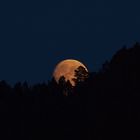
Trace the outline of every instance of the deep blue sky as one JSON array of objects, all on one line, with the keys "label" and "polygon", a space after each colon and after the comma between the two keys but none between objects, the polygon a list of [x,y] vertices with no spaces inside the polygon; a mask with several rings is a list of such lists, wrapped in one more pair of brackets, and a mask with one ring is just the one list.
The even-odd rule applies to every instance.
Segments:
[{"label": "deep blue sky", "polygon": [[113,54],[124,45],[132,46],[135,41],[140,41],[140,0],[93,0],[89,1],[75,0],[50,0],[47,2],[24,2],[19,1],[15,2],[11,1],[5,1],[5,3],[0,3],[0,14],[1,12],[0,21],[0,36],[0,79],[5,80],[13,84],[18,81],[22,81],[26,80],[32,83],[37,83],[43,81],[48,81],[51,77],[51,75],[56,64],[63,59],[72,58],[80,60],[87,66],[90,71],[97,71],[105,60],[110,59]]}]

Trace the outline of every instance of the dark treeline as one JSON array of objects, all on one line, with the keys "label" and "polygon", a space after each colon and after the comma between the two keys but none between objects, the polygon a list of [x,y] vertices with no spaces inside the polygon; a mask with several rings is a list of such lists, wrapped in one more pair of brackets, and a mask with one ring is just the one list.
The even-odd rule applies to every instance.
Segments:
[{"label": "dark treeline", "polygon": [[73,79],[77,85],[74,88],[69,81],[65,81],[65,78],[62,76],[57,84],[54,78],[46,84],[47,83],[38,84],[33,86],[29,86],[26,81],[22,84],[18,82],[13,88],[4,81],[0,82],[0,127],[1,129],[0,134],[1,140],[7,139],[28,140],[36,139],[41,140],[63,139],[66,140],[79,140],[83,139],[92,140],[92,139],[99,140],[108,139],[112,140],[125,139],[137,139],[140,132],[140,98],[140,44],[136,43],[132,48],[126,48],[125,46],[114,55],[110,61],[106,61],[102,66],[102,68],[98,73],[93,72],[87,73],[84,68],[80,67],[75,71],[75,75],[77,78]]}]

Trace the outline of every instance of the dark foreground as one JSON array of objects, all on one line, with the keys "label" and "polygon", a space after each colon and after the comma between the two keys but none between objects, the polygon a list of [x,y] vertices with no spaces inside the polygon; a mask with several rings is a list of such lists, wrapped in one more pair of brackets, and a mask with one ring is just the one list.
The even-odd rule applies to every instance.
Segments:
[{"label": "dark foreground", "polygon": [[[26,82],[24,84],[18,83],[12,88],[2,80],[0,84],[0,140],[7,140],[11,139],[18,140],[32,140],[36,139],[41,140],[54,140],[58,139],[65,140],[102,140],[106,139],[110,140],[127,139],[140,139],[140,46],[137,42],[132,48],[128,49],[124,48],[118,51],[113,57],[110,62],[105,62],[102,69],[97,73],[90,73],[88,78],[83,82],[79,82],[75,88],[72,88],[70,84],[66,83],[62,80],[58,86],[54,79],[46,84],[38,84],[30,88]],[[64,90],[68,92],[68,97],[65,93]]]}]

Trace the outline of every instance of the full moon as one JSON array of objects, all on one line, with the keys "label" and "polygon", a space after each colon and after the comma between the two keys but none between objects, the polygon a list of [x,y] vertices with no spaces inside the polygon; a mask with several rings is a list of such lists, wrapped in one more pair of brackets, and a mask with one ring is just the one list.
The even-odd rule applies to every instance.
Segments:
[{"label": "full moon", "polygon": [[71,79],[76,78],[75,75],[75,70],[80,66],[84,67],[86,71],[88,71],[84,64],[83,64],[77,60],[71,59],[66,59],[68,60],[64,60],[57,64],[55,69],[53,73],[53,77],[54,77],[57,83],[58,83],[59,80],[61,76],[64,76],[66,81],[69,80],[73,87],[74,85],[75,87],[75,82]]}]

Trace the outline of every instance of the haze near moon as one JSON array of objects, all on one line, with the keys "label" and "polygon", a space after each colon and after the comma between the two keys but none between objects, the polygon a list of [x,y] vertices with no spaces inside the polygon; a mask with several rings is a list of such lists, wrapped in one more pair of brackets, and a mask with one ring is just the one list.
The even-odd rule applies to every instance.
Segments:
[{"label": "haze near moon", "polygon": [[68,60],[64,60],[57,64],[57,65],[54,71],[53,76],[55,79],[58,84],[58,82],[61,76],[64,76],[67,82],[68,79],[71,83],[73,87],[74,85],[75,87],[75,82],[71,79],[75,78],[75,70],[80,66],[84,67],[86,71],[88,71],[84,64],[83,64],[77,60],[71,59],[66,59]]}]

